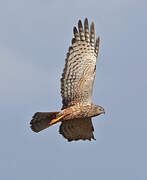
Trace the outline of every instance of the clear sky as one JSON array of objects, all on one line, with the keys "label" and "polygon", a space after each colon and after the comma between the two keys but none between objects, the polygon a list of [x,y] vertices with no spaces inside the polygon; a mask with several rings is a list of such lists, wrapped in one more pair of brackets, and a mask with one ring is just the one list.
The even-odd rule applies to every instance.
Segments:
[{"label": "clear sky", "polygon": [[[50,180],[66,179],[74,180],[82,179],[87,180],[91,179],[110,180],[147,180],[147,8],[147,0],[141,0],[73,0],[75,1],[63,0],[59,1],[55,0],[0,0],[0,112],[1,116],[0,133],[0,179],[5,180],[13,179],[16,180],[36,179]],[[58,132],[59,123],[38,134],[33,133],[29,127],[29,123],[34,112],[39,111],[55,111],[61,109],[60,84],[60,79],[64,64],[65,55],[73,37],[72,29],[77,23],[80,18],[83,21],[86,16],[90,22],[94,20],[96,32],[101,37],[99,58],[97,64],[96,76],[93,95],[93,103],[101,105],[105,108],[106,114],[93,118],[93,122],[95,129],[95,135],[96,141],[81,141],[68,143]]]}]

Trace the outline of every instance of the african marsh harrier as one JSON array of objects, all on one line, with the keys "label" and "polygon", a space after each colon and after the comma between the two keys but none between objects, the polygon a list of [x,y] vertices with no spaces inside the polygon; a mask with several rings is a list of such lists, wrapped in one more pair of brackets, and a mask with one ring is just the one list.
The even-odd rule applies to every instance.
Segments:
[{"label": "african marsh harrier", "polygon": [[92,117],[97,116],[104,113],[104,109],[98,105],[92,104],[92,94],[94,79],[95,78],[96,64],[99,48],[99,37],[97,37],[95,42],[94,24],[92,21],[90,28],[90,33],[89,28],[87,17],[84,22],[84,29],[82,25],[81,20],[79,20],[78,25],[78,31],[76,27],[73,28],[74,36],[72,40],[72,45],[70,46],[66,57],[65,64],[61,80],[61,89],[62,101],[63,105],[61,111],[57,112],[39,112],[35,113],[30,123],[31,129],[35,132],[39,132],[58,122],[62,122],[60,126],[59,131],[68,141],[77,140],[87,140],[95,139],[93,133],[94,130],[91,119]]}]

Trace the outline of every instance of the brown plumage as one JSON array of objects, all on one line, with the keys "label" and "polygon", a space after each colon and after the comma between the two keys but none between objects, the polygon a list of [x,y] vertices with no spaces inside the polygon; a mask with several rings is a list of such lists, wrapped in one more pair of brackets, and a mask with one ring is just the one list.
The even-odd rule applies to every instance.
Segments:
[{"label": "brown plumage", "polygon": [[38,132],[60,121],[62,122],[60,126],[59,131],[68,141],[76,140],[80,140],[80,139],[84,140],[88,139],[89,140],[94,139],[93,133],[94,129],[90,118],[104,113],[104,109],[100,106],[92,104],[92,92],[95,74],[96,66],[96,60],[98,55],[99,47],[99,37],[96,38],[96,43],[95,40],[94,24],[92,21],[90,28],[90,34],[89,31],[89,27],[87,17],[84,22],[84,29],[81,20],[79,20],[78,25],[78,31],[76,27],[73,28],[74,36],[72,40],[72,45],[70,46],[66,57],[65,64],[61,80],[61,91],[62,101],[63,105],[61,111],[57,112],[45,112],[47,113],[41,112],[35,113],[30,123],[31,127],[34,132]]}]

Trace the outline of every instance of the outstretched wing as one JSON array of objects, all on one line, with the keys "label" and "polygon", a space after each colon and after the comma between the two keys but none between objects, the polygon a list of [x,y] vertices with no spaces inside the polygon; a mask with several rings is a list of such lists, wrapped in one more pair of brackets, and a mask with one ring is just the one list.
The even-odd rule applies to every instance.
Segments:
[{"label": "outstretched wing", "polygon": [[91,118],[87,118],[83,119],[74,119],[62,122],[59,129],[60,134],[62,134],[64,138],[68,139],[68,141],[78,140],[82,139],[80,140],[88,140],[95,139],[93,133],[94,129],[92,123]]},{"label": "outstretched wing", "polygon": [[69,50],[67,54],[66,61],[61,80],[61,93],[62,97],[63,109],[70,106],[78,104],[91,104],[92,92],[94,79],[95,75],[96,65],[96,61],[98,53],[99,47],[99,37],[97,38],[95,43],[94,23],[92,21],[90,28],[90,34],[89,32],[88,19],[87,21],[87,17],[84,22],[84,30],[82,25],[81,20],[79,20],[78,25],[79,33],[76,27],[75,26],[73,30],[74,34],[74,38],[72,40],[72,46],[69,47]]}]

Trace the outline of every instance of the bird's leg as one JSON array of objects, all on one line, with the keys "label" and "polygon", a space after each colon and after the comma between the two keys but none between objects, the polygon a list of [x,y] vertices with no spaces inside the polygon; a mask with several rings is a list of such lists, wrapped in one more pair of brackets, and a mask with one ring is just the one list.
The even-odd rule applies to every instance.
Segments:
[{"label": "bird's leg", "polygon": [[60,118],[61,120],[64,116],[64,114],[55,119],[51,120],[51,122],[49,124],[51,125],[55,123],[60,121]]},{"label": "bird's leg", "polygon": [[[53,119],[49,122],[49,126],[50,125],[54,124],[60,121],[65,120],[67,120],[68,115],[70,115],[71,111],[68,109],[63,109],[65,110],[61,110],[56,116],[57,117]],[[67,119],[65,119],[65,118],[66,118]],[[63,120],[61,120],[61,119],[62,119]]]}]

